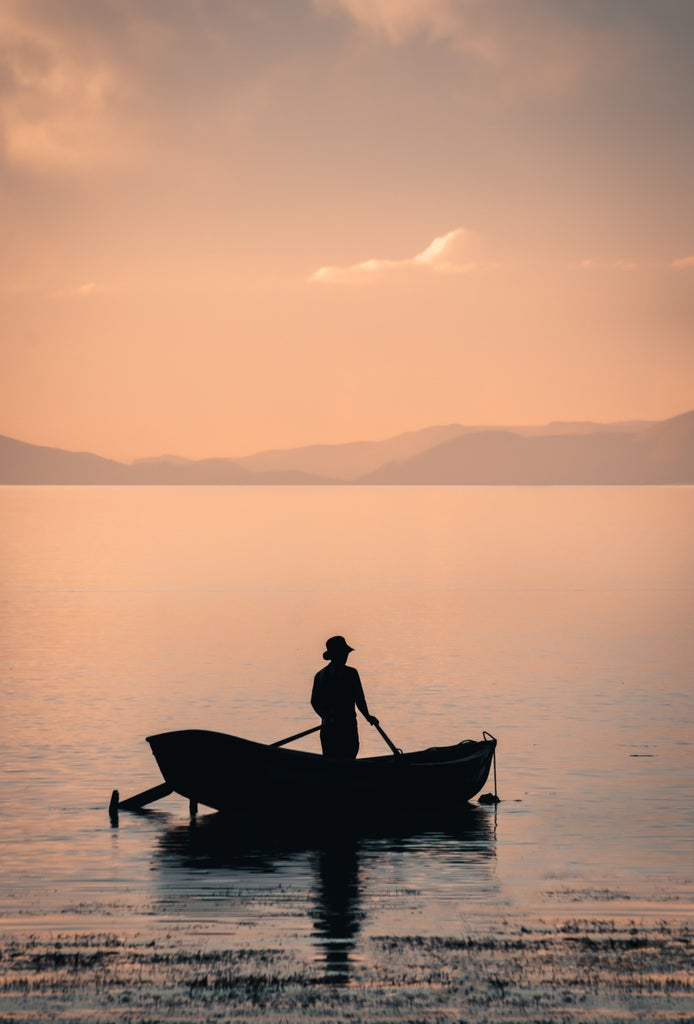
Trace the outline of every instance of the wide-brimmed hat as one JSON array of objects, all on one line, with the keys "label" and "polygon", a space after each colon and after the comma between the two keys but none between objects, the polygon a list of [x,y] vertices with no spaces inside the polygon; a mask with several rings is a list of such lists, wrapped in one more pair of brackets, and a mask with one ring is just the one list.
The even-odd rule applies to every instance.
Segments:
[{"label": "wide-brimmed hat", "polygon": [[339,654],[352,652],[354,649],[348,645],[343,636],[338,635],[330,638],[326,641],[326,650],[323,654],[323,659],[328,661]]}]

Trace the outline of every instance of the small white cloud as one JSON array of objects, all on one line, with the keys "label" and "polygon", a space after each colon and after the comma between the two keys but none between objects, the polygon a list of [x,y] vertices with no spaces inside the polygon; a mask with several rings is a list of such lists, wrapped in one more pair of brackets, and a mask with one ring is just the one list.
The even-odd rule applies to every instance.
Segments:
[{"label": "small white cloud", "polygon": [[685,257],[674,260],[671,265],[674,268],[679,270],[686,269],[694,268],[694,255],[690,255]]},{"label": "small white cloud", "polygon": [[90,282],[81,285],[74,289],[73,294],[76,296],[85,296],[93,294],[97,288],[96,284],[94,282]]},{"label": "small white cloud", "polygon": [[95,282],[89,282],[76,286],[57,289],[53,292],[53,296],[59,298],[80,298],[90,296],[96,292],[101,290]]},{"label": "small white cloud", "polygon": [[308,281],[323,283],[354,283],[372,281],[380,275],[396,271],[411,270],[422,272],[451,273],[462,273],[474,271],[488,265],[470,259],[471,244],[475,236],[464,228],[457,228],[440,237],[436,237],[425,249],[413,256],[397,260],[372,258],[356,264],[345,266],[323,266],[310,275]]},{"label": "small white cloud", "polygon": [[463,228],[457,228],[443,236],[435,238],[425,250],[415,256],[413,262],[417,264],[425,265],[438,272],[463,272],[477,268],[478,264],[470,261],[470,254],[475,238],[473,233]]}]

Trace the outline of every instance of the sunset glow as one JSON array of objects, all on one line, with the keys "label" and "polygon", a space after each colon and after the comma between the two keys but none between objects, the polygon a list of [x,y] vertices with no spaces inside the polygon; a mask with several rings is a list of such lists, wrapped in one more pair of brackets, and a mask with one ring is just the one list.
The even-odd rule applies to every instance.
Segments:
[{"label": "sunset glow", "polygon": [[0,92],[1,272],[0,434],[37,444],[94,452],[123,461],[166,452],[193,458],[245,455],[265,449],[381,438],[438,424],[539,424],[554,420],[663,419],[694,408],[694,256],[692,96],[694,7],[688,0],[486,0],[265,0],[259,3],[171,1],[161,4],[68,0],[4,0],[0,6],[2,85]]}]

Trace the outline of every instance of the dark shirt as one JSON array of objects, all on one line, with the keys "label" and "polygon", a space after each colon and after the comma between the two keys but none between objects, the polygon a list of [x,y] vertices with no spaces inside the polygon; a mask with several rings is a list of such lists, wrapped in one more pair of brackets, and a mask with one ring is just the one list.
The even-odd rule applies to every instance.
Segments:
[{"label": "dark shirt", "polygon": [[324,721],[346,722],[356,718],[355,706],[364,714],[368,714],[366,703],[360,678],[357,670],[349,666],[330,663],[318,672],[314,679],[311,701],[312,706],[316,712]]}]

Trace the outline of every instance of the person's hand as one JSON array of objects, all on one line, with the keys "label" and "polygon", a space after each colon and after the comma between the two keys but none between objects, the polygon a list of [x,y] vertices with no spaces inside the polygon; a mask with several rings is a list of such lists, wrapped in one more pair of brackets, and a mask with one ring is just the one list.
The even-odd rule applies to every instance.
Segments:
[{"label": "person's hand", "polygon": [[373,726],[375,726],[379,725],[379,722],[378,718],[372,715],[369,715],[368,718],[369,723]]}]

